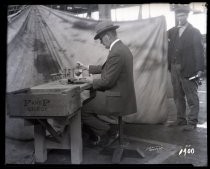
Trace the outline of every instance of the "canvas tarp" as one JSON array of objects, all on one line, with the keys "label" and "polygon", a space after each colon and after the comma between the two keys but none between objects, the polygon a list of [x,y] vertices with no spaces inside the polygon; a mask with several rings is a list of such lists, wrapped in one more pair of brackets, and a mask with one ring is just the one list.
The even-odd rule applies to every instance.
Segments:
[{"label": "canvas tarp", "polygon": [[[114,22],[121,27],[117,30],[118,36],[130,49],[134,57],[134,78],[138,112],[135,114],[127,116],[123,119],[127,122],[136,123],[160,123],[165,121],[167,117],[167,79],[168,74],[167,69],[167,45],[166,22],[164,16],[154,18],[136,21],[122,22]],[[85,19],[80,19],[54,11],[56,15],[66,20],[66,28],[68,31],[65,38],[70,40],[62,43],[64,48],[66,43],[67,54],[72,56],[72,62],[74,63],[78,60],[83,63],[87,64],[103,64],[108,54],[108,50],[105,50],[103,45],[98,41],[94,41],[93,38],[95,34],[94,27],[97,22]]]},{"label": "canvas tarp", "polygon": [[[124,117],[124,121],[132,123],[160,123],[165,121],[167,117],[167,45],[166,24],[164,16],[154,18],[136,21],[122,22],[115,22],[121,27],[117,30],[118,36],[130,49],[134,57],[134,78],[136,95],[138,112],[135,114]],[[93,39],[95,34],[94,28],[97,23],[97,21],[86,19],[81,19],[62,12],[39,6],[38,9],[39,11],[42,18],[48,26],[62,49],[57,49],[60,53],[59,59],[61,60],[61,67],[72,67],[78,61],[88,65],[91,64],[103,64],[106,59],[108,52],[100,42]],[[32,59],[36,59],[33,52],[29,52],[24,56],[25,52],[21,52],[24,54],[17,57],[12,54],[9,57],[7,70],[7,87],[7,91],[13,90],[17,90],[21,88],[31,87],[41,83],[46,82],[46,75],[50,76],[49,68],[50,64],[49,63],[47,69],[44,65],[38,70],[41,63],[40,61],[39,66],[35,65],[35,61],[30,64],[24,64],[21,69],[19,68],[15,70],[15,63],[19,57],[20,63]],[[15,44],[19,51],[23,45],[30,45],[26,43]],[[32,40],[32,36],[33,31],[26,31],[26,33],[30,34],[30,40]],[[38,71],[39,79],[34,74],[34,70]],[[14,62],[13,66],[10,66],[10,62]],[[13,75],[15,78],[15,84],[13,81]],[[41,74],[43,74],[43,78],[40,78]],[[24,50],[32,48],[26,48],[25,46]],[[44,51],[45,46],[42,46]],[[45,57],[51,55],[44,55]],[[40,60],[41,56],[37,58]],[[30,27],[31,30],[34,27]]]},{"label": "canvas tarp", "polygon": [[125,24],[129,24],[126,27],[122,26],[122,30],[121,35],[125,42],[129,47],[133,54],[134,58],[134,78],[136,95],[137,105],[137,113],[126,117],[124,121],[135,123],[157,123],[164,122],[167,117],[167,46],[166,25],[164,17],[160,17],[142,21]]}]

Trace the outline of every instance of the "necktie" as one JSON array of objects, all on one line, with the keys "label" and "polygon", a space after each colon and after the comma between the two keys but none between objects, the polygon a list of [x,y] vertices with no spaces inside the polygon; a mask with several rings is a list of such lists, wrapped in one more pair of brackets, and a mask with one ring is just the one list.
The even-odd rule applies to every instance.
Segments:
[{"label": "necktie", "polygon": [[180,28],[182,27],[177,27],[177,36],[180,37]]},{"label": "necktie", "polygon": [[181,27],[177,27],[176,32],[175,41],[176,43],[179,39],[179,28]]}]

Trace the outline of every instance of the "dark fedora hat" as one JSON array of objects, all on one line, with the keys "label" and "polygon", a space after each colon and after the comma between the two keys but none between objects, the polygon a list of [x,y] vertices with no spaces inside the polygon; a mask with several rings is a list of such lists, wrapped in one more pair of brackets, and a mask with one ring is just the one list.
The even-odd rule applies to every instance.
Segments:
[{"label": "dark fedora hat", "polygon": [[113,25],[113,23],[112,22],[108,20],[103,20],[105,21],[100,21],[96,26],[95,31],[96,29],[96,34],[94,38],[94,40],[98,39],[100,36],[102,34],[110,30],[114,30],[120,27],[117,25]]},{"label": "dark fedora hat", "polygon": [[189,5],[185,4],[187,5],[183,5],[179,4],[175,9],[175,13],[189,13],[190,12],[190,8]]}]

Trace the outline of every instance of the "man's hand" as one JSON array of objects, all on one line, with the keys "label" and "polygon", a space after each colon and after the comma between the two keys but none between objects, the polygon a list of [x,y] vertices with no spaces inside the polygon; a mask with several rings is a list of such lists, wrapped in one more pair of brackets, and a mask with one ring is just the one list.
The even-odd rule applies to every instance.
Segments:
[{"label": "man's hand", "polygon": [[76,76],[80,76],[82,73],[83,72],[82,69],[80,69],[76,68],[75,70],[74,68],[74,72]]},{"label": "man's hand", "polygon": [[197,77],[202,77],[203,73],[202,71],[198,71],[197,75],[199,76]]},{"label": "man's hand", "polygon": [[77,62],[75,67],[78,69],[88,70],[88,66],[85,65],[78,61]]},{"label": "man's hand", "polygon": [[92,84],[93,82],[93,76],[88,76],[86,77],[85,78],[85,79],[87,82]]}]

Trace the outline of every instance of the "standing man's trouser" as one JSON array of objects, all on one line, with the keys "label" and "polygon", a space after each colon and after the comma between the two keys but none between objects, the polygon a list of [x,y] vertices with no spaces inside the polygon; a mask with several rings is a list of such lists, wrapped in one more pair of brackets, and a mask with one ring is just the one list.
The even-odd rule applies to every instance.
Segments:
[{"label": "standing man's trouser", "polygon": [[185,96],[189,107],[189,113],[187,116],[188,124],[190,124],[194,125],[198,123],[199,104],[199,100],[197,92],[198,87],[195,81],[191,80],[190,80],[187,78],[182,77],[180,73],[181,65],[179,64],[172,64],[171,67],[171,79],[173,87],[174,100],[176,105],[177,111],[177,120],[180,121],[186,121],[186,105]]}]

